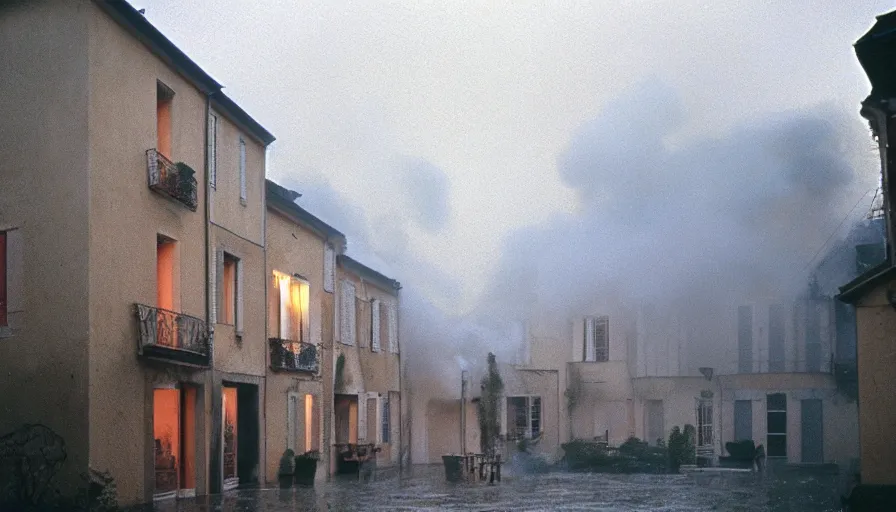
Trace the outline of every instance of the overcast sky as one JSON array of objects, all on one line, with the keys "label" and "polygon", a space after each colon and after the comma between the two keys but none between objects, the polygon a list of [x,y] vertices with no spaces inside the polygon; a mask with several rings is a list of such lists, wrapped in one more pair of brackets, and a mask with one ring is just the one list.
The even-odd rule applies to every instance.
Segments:
[{"label": "overcast sky", "polygon": [[[199,0],[130,0],[153,23],[225,87],[226,92],[278,138],[271,152],[269,177],[301,191],[322,216],[359,240],[349,240],[349,248],[377,254],[388,272],[413,283],[440,306],[461,310],[470,307],[482,294],[499,261],[505,239],[523,227],[541,225],[557,214],[573,214],[582,209],[581,196],[565,184],[557,165],[579,131],[619,97],[630,93],[640,82],[661,83],[673,93],[684,112],[665,132],[663,142],[671,149],[723,135],[733,127],[791,109],[813,109],[820,105],[849,112],[860,129],[858,105],[870,89],[853,53],[852,43],[872,25],[875,16],[895,7],[891,0],[757,2],[753,1],[479,2],[342,2]],[[411,263],[395,256],[403,250],[415,255]],[[344,216],[334,213],[331,205],[344,201]],[[633,110],[633,116],[651,116],[652,108]],[[360,223],[364,226],[342,226],[340,222]]]}]

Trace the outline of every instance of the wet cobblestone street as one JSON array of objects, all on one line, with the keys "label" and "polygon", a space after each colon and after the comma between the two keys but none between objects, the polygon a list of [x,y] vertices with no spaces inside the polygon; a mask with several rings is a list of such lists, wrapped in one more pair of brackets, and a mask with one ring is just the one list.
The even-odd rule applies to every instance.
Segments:
[{"label": "wet cobblestone street", "polygon": [[348,478],[319,484],[316,488],[235,490],[225,495],[156,503],[150,510],[157,512],[381,510],[469,510],[486,511],[521,510],[686,511],[694,510],[741,511],[834,511],[839,509],[838,478],[836,474],[791,470],[763,476],[746,473],[671,475],[626,475],[562,473],[508,477],[499,485],[445,483],[442,466],[414,467],[410,474],[402,476],[381,474],[367,483]]}]

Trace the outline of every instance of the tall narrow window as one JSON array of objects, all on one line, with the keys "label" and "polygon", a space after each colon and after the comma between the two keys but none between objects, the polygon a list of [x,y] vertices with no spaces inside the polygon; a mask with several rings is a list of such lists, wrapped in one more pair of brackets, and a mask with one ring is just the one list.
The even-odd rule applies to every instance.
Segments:
[{"label": "tall narrow window", "polygon": [[160,236],[157,239],[157,307],[172,311],[176,311],[176,292],[175,288],[176,276],[176,242],[166,237]]},{"label": "tall narrow window", "polygon": [[767,395],[767,455],[770,457],[787,457],[787,404],[786,395],[781,393]]},{"label": "tall narrow window", "polygon": [[241,204],[246,204],[247,195],[246,161],[246,143],[241,137],[239,140],[239,172],[240,198]]},{"label": "tall narrow window", "polygon": [[157,82],[157,107],[156,111],[157,117],[157,151],[169,159],[172,159],[172,121],[171,108],[174,92],[168,87],[161,82]]},{"label": "tall narrow window", "polygon": [[529,436],[534,439],[537,438],[541,430],[541,404],[540,397],[529,397],[529,416],[530,422],[529,427]]},{"label": "tall narrow window", "polygon": [[584,335],[583,360],[591,362],[605,362],[609,360],[609,320],[608,316],[602,316],[598,317],[589,317],[585,318]]},{"label": "tall narrow window", "polygon": [[281,272],[274,271],[269,305],[271,332],[275,337],[285,340],[308,343],[310,334],[309,327],[309,318],[310,288],[307,282]]},{"label": "tall narrow window", "polygon": [[305,427],[304,448],[305,452],[306,452],[316,449],[316,438],[315,433],[317,429],[315,428],[317,419],[315,416],[314,401],[314,396],[306,393],[304,403],[304,423]]},{"label": "tall narrow window", "polygon": [[768,370],[771,372],[785,372],[785,352],[784,348],[785,330],[785,316],[784,307],[780,305],[773,305],[769,307],[769,329],[768,333],[769,357]]},{"label": "tall narrow window", "polygon": [[208,149],[207,153],[208,159],[209,181],[212,188],[216,188],[216,180],[217,174],[216,170],[217,164],[217,138],[218,118],[216,114],[210,111],[208,122]]},{"label": "tall narrow window", "polygon": [[541,429],[541,401],[540,397],[534,396],[517,396],[515,397],[507,397],[506,406],[506,419],[508,426],[507,434],[509,438],[514,440],[525,439],[535,439],[540,435]]},{"label": "tall narrow window", "polygon": [[712,398],[700,398],[697,402],[697,447],[713,446],[713,407]]},{"label": "tall narrow window", "polygon": [[390,443],[391,431],[391,420],[390,401],[388,396],[382,399],[382,443]]},{"label": "tall narrow window", "polygon": [[739,373],[752,373],[752,354],[753,334],[752,330],[753,314],[752,306],[747,305],[738,307],[738,369]]},{"label": "tall narrow window", "polygon": [[227,253],[224,252],[222,270],[223,274],[221,278],[222,287],[221,294],[221,302],[222,314],[219,322],[224,324],[235,325],[237,313],[237,299],[240,294],[239,291],[238,273],[239,259]]},{"label": "tall narrow window", "polygon": [[380,301],[374,298],[371,302],[371,350],[374,352],[380,352],[380,334],[381,336],[380,322],[381,318],[380,313]]},{"label": "tall narrow window", "polygon": [[0,232],[0,327],[8,325],[8,313],[7,290],[7,267],[7,236],[6,232]]}]

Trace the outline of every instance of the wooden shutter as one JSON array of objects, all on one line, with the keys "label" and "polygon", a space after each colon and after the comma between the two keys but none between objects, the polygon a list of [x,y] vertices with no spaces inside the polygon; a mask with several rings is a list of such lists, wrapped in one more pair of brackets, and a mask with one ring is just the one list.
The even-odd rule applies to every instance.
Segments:
[{"label": "wooden shutter", "polygon": [[379,397],[377,393],[373,392],[367,392],[367,436],[368,442],[380,444],[381,440],[380,434],[381,426],[380,418],[381,416],[381,412],[379,404]]},{"label": "wooden shutter", "polygon": [[371,350],[375,352],[380,352],[380,301],[377,299],[373,299],[371,303]]},{"label": "wooden shutter", "polygon": [[368,430],[367,423],[367,401],[366,393],[361,393],[357,395],[358,411],[358,434],[357,432],[358,440],[358,444],[361,444],[361,441],[367,441],[367,434]]},{"label": "wooden shutter", "polygon": [[326,242],[324,249],[324,291],[330,293],[334,293],[335,277],[335,250],[332,244]]},{"label": "wooden shutter", "polygon": [[397,308],[395,304],[389,304],[388,311],[388,325],[389,347],[391,353],[399,354],[398,325]]},{"label": "wooden shutter", "polygon": [[237,335],[241,336],[243,332],[243,300],[244,296],[243,289],[243,264],[242,260],[238,260],[235,262],[236,280],[236,293],[235,324],[235,330]]},{"label": "wooden shutter", "polygon": [[298,437],[297,418],[298,420],[298,395],[289,392],[288,397],[287,420],[287,448],[296,451],[296,441]]},{"label": "wooden shutter", "polygon": [[365,301],[355,299],[355,315],[356,320],[355,325],[356,338],[359,347],[367,348],[369,345],[369,321],[366,320],[366,315],[369,311],[369,303]]},{"label": "wooden shutter", "polygon": [[8,271],[7,256],[7,236],[6,232],[0,232],[0,326],[4,326],[8,325],[8,313],[7,290],[7,275]]},{"label": "wooden shutter", "polygon": [[356,327],[355,286],[348,280],[343,280],[341,286],[340,322],[341,332],[341,343],[348,345],[355,345]]},{"label": "wooden shutter", "polygon": [[247,197],[246,182],[246,142],[240,137],[239,144],[239,169],[240,191],[240,198],[243,203],[245,203]]}]

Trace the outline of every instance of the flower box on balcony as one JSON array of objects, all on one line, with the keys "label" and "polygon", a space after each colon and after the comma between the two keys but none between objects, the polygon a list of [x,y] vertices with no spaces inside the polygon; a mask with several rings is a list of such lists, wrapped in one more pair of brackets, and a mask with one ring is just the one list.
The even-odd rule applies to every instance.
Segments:
[{"label": "flower box on balcony", "polygon": [[318,347],[315,345],[307,343],[276,338],[269,338],[271,369],[276,370],[316,373],[319,368]]},{"label": "flower box on balcony", "polygon": [[173,163],[155,149],[149,149],[147,153],[147,161],[148,183],[151,189],[167,197],[183,204],[192,211],[196,211],[198,207],[198,186],[193,169],[183,162]]}]

